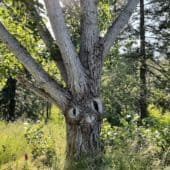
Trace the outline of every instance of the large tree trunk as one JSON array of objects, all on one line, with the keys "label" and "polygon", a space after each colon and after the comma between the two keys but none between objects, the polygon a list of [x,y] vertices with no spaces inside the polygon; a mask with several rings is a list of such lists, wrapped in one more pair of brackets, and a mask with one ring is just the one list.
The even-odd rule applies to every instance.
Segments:
[{"label": "large tree trunk", "polygon": [[75,106],[70,107],[66,113],[65,112],[66,130],[67,145],[66,152],[66,169],[76,168],[72,166],[77,165],[73,163],[82,160],[87,166],[87,163],[90,159],[90,162],[94,162],[100,158],[101,154],[100,132],[101,125],[102,119],[102,111],[103,113],[101,100],[98,98],[92,98],[85,101],[77,103],[76,101]]},{"label": "large tree trunk", "polygon": [[66,124],[67,130],[66,128],[67,138],[67,158],[79,158],[79,157],[87,155],[92,157],[101,151],[100,138],[100,131],[101,123],[100,121],[96,122],[89,123],[84,120],[85,122],[81,124],[80,123],[74,124],[74,123],[72,124],[67,122]]},{"label": "large tree trunk", "polygon": [[[101,102],[98,98],[96,99],[97,98],[90,100],[90,102],[84,106],[85,105],[79,105],[70,109],[69,110],[65,115],[66,125],[66,136],[67,140],[66,157],[66,169],[72,169],[70,168],[75,166],[74,162],[78,161],[77,160],[85,162],[87,164],[89,158],[91,163],[95,163],[92,161],[95,161],[100,158],[101,154],[100,132],[101,125],[102,119],[102,107]],[[69,164],[71,161],[71,165]]]}]

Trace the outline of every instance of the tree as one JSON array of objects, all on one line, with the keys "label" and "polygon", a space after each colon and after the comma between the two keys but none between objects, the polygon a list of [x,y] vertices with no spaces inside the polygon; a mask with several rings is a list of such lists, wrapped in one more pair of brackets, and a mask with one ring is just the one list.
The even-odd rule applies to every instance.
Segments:
[{"label": "tree", "polygon": [[65,22],[63,12],[59,0],[44,0],[51,25],[57,43],[57,47],[45,24],[42,21],[41,17],[38,12],[34,11],[34,16],[38,22],[37,23],[36,27],[46,46],[55,60],[65,83],[64,85],[60,83],[47,73],[42,67],[31,55],[25,47],[17,40],[15,36],[10,33],[0,21],[0,40],[5,43],[8,48],[12,51],[17,58],[31,74],[32,74],[39,85],[38,87],[26,80],[22,80],[26,86],[32,89],[35,93],[58,106],[62,111],[65,117],[67,132],[67,158],[80,158],[80,156],[85,155],[93,156],[100,152],[101,149],[100,144],[100,128],[101,126],[103,109],[100,94],[100,86],[101,74],[104,58],[117,38],[120,32],[128,22],[129,19],[139,1],[137,0],[129,0],[117,18],[111,24],[104,37],[100,37],[97,15],[97,0],[80,0],[81,21],[81,25],[79,49],[76,49],[73,43]]},{"label": "tree", "polygon": [[140,115],[141,119],[147,117],[147,92],[146,77],[147,69],[146,58],[145,45],[146,47],[145,40],[145,22],[144,5],[144,0],[140,0],[140,102],[139,100],[140,106]]},{"label": "tree", "polygon": [[[131,20],[121,36],[119,43],[122,47],[120,48],[123,49],[123,53],[127,58],[127,55],[133,59],[134,61],[138,62],[138,66],[136,68],[135,72],[138,77],[139,81],[138,87],[139,87],[138,91],[139,95],[137,97],[136,101],[139,101],[135,104],[138,108],[138,112],[141,116],[142,119],[148,116],[147,109],[148,106],[153,103],[159,107],[163,107],[167,109],[166,104],[158,104],[161,103],[167,103],[167,100],[160,99],[159,96],[157,99],[158,94],[167,94],[166,87],[168,87],[169,77],[169,71],[168,67],[169,61],[168,57],[169,55],[169,51],[168,49],[170,44],[169,37],[169,15],[170,13],[168,9],[169,1],[164,1],[164,2],[157,0],[145,0],[147,1],[142,1],[140,6],[134,14]],[[137,55],[139,57],[133,57]],[[167,96],[163,98],[168,98]]]},{"label": "tree", "polygon": [[16,98],[15,100],[16,96],[16,81],[17,80],[13,79],[10,75],[7,80],[6,85],[2,90],[1,94],[0,95],[1,99],[0,97],[0,110],[3,114],[4,115],[0,115],[0,117],[1,117],[6,120],[8,121],[12,121],[14,120],[16,116],[15,114]]}]

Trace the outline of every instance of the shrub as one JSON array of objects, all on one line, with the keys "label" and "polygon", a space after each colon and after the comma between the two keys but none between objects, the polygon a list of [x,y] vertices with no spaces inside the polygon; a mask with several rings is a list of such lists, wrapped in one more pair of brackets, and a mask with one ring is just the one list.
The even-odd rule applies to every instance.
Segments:
[{"label": "shrub", "polygon": [[[110,162],[105,169],[109,168],[116,170],[125,170],[123,169],[132,170],[140,170],[161,169],[165,166],[168,166],[170,162],[168,156],[170,152],[169,146],[168,141],[169,143],[169,130],[168,128],[156,129],[150,128],[146,123],[141,126],[138,126],[138,115],[133,115],[127,122],[127,118],[121,118],[120,123],[121,121],[121,126],[117,127],[118,126],[112,126],[108,123],[106,119],[104,121],[102,130],[101,135],[103,144],[105,147],[104,149],[105,153],[104,158],[104,162]],[[127,116],[130,117],[130,115]]]},{"label": "shrub", "polygon": [[56,154],[55,148],[54,148],[51,136],[49,134],[48,136],[44,133],[43,128],[44,124],[40,122],[35,125],[31,125],[31,126],[27,128],[25,135],[25,138],[29,145],[31,145],[32,151],[32,156],[34,160],[41,161],[42,164],[48,167],[52,167],[54,162],[55,162],[57,157]]}]

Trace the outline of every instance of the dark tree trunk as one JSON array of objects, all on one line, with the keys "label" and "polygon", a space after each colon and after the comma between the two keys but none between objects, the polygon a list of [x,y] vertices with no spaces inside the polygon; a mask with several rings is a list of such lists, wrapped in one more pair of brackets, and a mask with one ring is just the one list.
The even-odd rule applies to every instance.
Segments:
[{"label": "dark tree trunk", "polygon": [[141,56],[140,61],[140,102],[139,100],[140,104],[140,113],[141,119],[142,119],[146,117],[147,117],[147,91],[146,78],[147,68],[146,59],[145,42],[145,23],[144,18],[145,20],[144,13],[144,0],[140,0],[140,58]]},{"label": "dark tree trunk", "polygon": [[13,121],[15,118],[15,106],[16,100],[15,102],[16,90],[16,80],[11,77],[9,77],[7,84],[8,84],[9,92],[9,101],[8,110],[9,120]]},{"label": "dark tree trunk", "polygon": [[15,118],[15,106],[16,100],[15,102],[16,92],[16,80],[14,79],[10,76],[7,80],[6,86],[2,89],[1,96],[2,94],[1,98],[2,98],[0,101],[1,109],[2,114],[3,112],[3,119],[7,120],[8,121],[13,121]]},{"label": "dark tree trunk", "polygon": [[45,122],[47,123],[50,118],[51,112],[51,103],[47,101],[46,106],[46,113]]}]

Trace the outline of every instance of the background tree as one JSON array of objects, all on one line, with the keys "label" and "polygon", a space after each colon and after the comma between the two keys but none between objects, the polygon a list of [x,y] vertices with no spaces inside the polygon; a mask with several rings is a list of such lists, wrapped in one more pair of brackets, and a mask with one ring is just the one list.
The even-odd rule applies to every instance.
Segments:
[{"label": "background tree", "polygon": [[141,119],[147,117],[147,92],[146,77],[147,71],[146,58],[145,45],[146,47],[145,38],[145,22],[144,5],[144,1],[142,0],[140,0],[140,63],[141,61],[140,66],[140,113]]},{"label": "background tree", "polygon": [[[102,90],[105,104],[106,106],[106,115],[109,121],[113,125],[120,125],[120,117],[132,116],[136,113],[141,114],[140,103],[141,98],[140,95],[140,86],[141,88],[140,73],[141,62],[140,51],[140,5],[137,9],[133,15],[128,25],[117,41],[117,45],[114,46],[113,50],[111,50],[105,62],[103,72]],[[169,42],[167,42],[169,39],[169,32],[168,34],[169,27],[168,25],[169,21],[167,17],[169,16],[169,12],[166,10],[169,2],[163,3],[159,1],[144,1],[145,9],[145,28],[144,32],[145,36],[145,52],[146,58],[145,65],[146,69],[145,78],[146,79],[145,86],[147,89],[147,96],[146,94],[147,102],[147,112],[154,104],[154,107],[162,108],[163,110],[162,114],[169,110],[168,108],[169,92],[168,93],[169,85],[169,63],[168,50]],[[163,27],[160,25],[164,25]]]},{"label": "background tree", "polygon": [[16,94],[16,80],[11,77],[10,76],[7,80],[6,85],[2,90],[1,94],[0,105],[0,112],[4,114],[0,116],[6,120],[9,121],[11,120],[12,122],[15,118],[15,112],[16,98],[15,100]]}]

